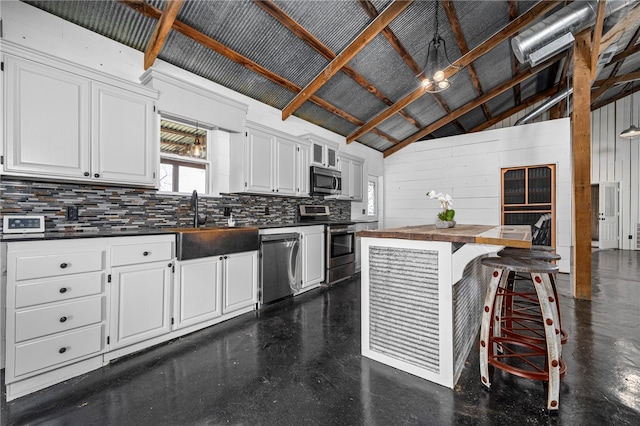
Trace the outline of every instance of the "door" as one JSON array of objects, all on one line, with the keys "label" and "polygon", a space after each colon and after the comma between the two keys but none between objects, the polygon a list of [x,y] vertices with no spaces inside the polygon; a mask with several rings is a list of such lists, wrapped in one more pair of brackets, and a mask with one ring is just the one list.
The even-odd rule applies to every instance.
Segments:
[{"label": "door", "polygon": [[223,262],[222,257],[216,256],[176,262],[177,270],[176,269],[175,311],[174,315],[175,321],[173,328],[177,329],[196,324],[221,316],[222,266]]},{"label": "door", "polygon": [[599,221],[599,248],[603,249],[612,248],[618,248],[619,224],[619,182],[605,182],[599,184],[599,211],[598,215]]},{"label": "door", "polygon": [[110,349],[112,350],[168,333],[170,329],[171,271],[173,265],[163,261],[154,263],[113,268],[112,273],[111,304],[111,318]]},{"label": "door", "polygon": [[273,188],[272,177],[273,166],[274,162],[272,158],[273,145],[275,137],[264,132],[250,129],[247,138],[247,159],[246,163],[247,171],[247,181],[245,190],[253,192],[271,193]]},{"label": "door", "polygon": [[303,270],[302,289],[311,285],[324,282],[325,268],[324,262],[325,242],[326,240],[323,226],[318,227],[312,227],[314,230],[302,230],[302,254]]},{"label": "door", "polygon": [[225,256],[224,275],[224,299],[223,314],[254,305],[257,301],[257,271],[258,267],[257,260],[257,251],[237,253]]},{"label": "door", "polygon": [[296,173],[297,145],[295,142],[281,138],[277,138],[275,145],[275,190],[278,194],[285,195],[295,195],[297,187]]}]

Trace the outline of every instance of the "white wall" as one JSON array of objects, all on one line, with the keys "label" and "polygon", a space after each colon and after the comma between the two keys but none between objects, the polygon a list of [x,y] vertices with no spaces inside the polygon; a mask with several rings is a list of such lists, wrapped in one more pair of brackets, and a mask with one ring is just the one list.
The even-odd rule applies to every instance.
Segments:
[{"label": "white wall", "polygon": [[[619,244],[618,249],[638,249],[639,245],[636,227],[640,220],[640,138],[624,139],[619,137],[620,132],[629,127],[631,120],[636,126],[640,126],[640,91],[626,97],[592,112],[592,140],[591,149],[592,157],[591,182],[595,184],[605,182],[620,182],[620,211]],[[633,99],[633,121],[631,118],[631,103]]]},{"label": "white wall", "polygon": [[426,192],[432,190],[452,194],[455,212],[458,223],[496,225],[500,224],[501,182],[501,168],[533,165],[556,164],[556,247],[563,259],[560,267],[562,272],[569,272],[570,249],[572,242],[572,188],[570,119],[561,119],[414,143],[384,160],[385,172],[385,227],[395,227],[409,225],[434,223],[440,208],[439,203],[426,197]]},{"label": "white wall", "polygon": [[[84,29],[24,3],[15,1],[3,2],[0,9],[4,39],[40,51],[137,83],[144,70],[143,65],[144,53],[136,50]],[[293,116],[282,122],[280,109],[279,110],[160,60],[156,60],[154,68],[248,105],[247,120],[258,123],[295,136],[311,133],[332,141],[339,143],[339,150],[365,159],[364,179],[369,174],[380,175],[384,173],[383,154],[358,143],[346,144],[345,137],[337,134]],[[361,209],[366,207],[366,200],[361,203],[352,202],[352,217],[361,216]]]}]

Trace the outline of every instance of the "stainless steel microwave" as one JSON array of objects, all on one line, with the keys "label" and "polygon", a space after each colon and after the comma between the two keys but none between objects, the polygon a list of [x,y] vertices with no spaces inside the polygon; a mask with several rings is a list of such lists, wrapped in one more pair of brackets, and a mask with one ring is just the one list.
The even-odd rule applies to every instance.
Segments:
[{"label": "stainless steel microwave", "polygon": [[309,169],[311,170],[310,181],[312,195],[327,195],[342,194],[342,184],[341,171],[313,166]]}]

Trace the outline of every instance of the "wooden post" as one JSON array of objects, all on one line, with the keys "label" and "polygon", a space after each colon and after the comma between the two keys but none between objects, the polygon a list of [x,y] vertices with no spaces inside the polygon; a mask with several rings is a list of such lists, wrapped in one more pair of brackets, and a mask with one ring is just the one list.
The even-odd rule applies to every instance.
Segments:
[{"label": "wooden post", "polygon": [[573,62],[574,67],[573,80],[574,88],[573,99],[572,155],[573,159],[573,201],[574,211],[573,224],[574,246],[572,272],[574,298],[591,300],[592,293],[591,236],[591,115],[590,107],[591,69],[591,33],[589,29],[575,36]]}]

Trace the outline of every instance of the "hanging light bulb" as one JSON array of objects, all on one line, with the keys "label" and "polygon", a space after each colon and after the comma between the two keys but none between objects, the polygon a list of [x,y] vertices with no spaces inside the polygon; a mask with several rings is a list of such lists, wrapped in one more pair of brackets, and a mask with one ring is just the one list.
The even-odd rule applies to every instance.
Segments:
[{"label": "hanging light bulb", "polygon": [[633,83],[632,87],[630,99],[631,104],[630,111],[630,127],[622,131],[619,136],[623,138],[629,139],[640,136],[640,128],[636,127],[633,123]]},{"label": "hanging light bulb", "polygon": [[198,123],[196,123],[196,135],[194,143],[191,146],[189,152],[191,157],[195,158],[199,158],[201,159],[205,157],[204,147],[203,147],[199,138],[197,134],[199,130],[198,125]]},{"label": "hanging light bulb", "polygon": [[435,33],[428,46],[427,57],[423,71],[421,80],[421,84],[426,92],[440,92],[450,87],[450,82],[444,72],[446,68],[453,66],[449,60],[446,48],[446,42],[439,34],[438,7],[437,2],[434,2],[435,8]]}]

